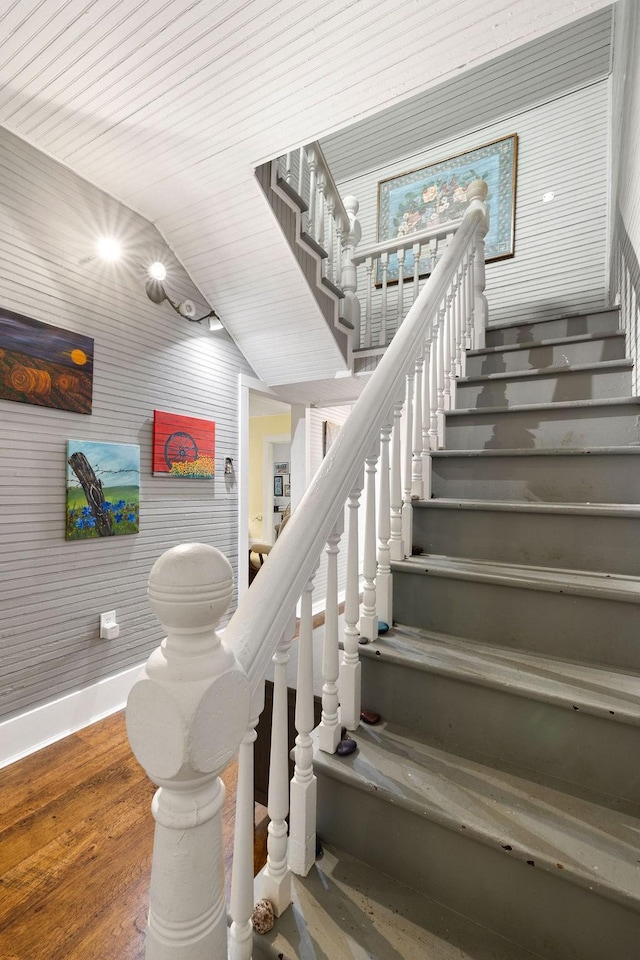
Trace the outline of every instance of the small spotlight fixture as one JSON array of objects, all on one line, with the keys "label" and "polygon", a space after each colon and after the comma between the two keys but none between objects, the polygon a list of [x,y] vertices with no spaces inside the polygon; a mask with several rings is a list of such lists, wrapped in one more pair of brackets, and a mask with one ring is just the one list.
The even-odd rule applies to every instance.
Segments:
[{"label": "small spotlight fixture", "polygon": [[200,317],[196,316],[196,308],[193,302],[189,300],[174,302],[168,294],[163,283],[166,278],[167,270],[162,262],[156,261],[148,269],[149,278],[145,287],[147,295],[153,303],[160,304],[165,301],[181,316],[190,322],[200,323],[204,320],[209,320],[209,331],[223,330],[222,322],[214,309]]}]

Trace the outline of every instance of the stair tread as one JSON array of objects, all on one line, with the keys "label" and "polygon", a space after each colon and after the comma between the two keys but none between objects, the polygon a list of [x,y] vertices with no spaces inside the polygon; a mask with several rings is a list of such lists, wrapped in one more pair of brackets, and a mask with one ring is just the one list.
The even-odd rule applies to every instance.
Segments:
[{"label": "stair tread", "polygon": [[591,502],[581,503],[570,503],[550,501],[509,500],[462,499],[434,497],[429,500],[418,500],[413,502],[414,509],[450,509],[475,510],[488,512],[495,511],[515,513],[545,513],[557,515],[577,515],[640,518],[640,504],[598,503]]},{"label": "stair tread", "polygon": [[573,595],[586,595],[632,602],[640,602],[640,578],[626,575],[528,565],[443,556],[430,554],[423,554],[392,562],[392,570],[401,570],[414,573],[423,570],[430,575],[479,580]]},{"label": "stair tread", "polygon": [[363,960],[376,957],[385,960],[527,960],[536,960],[537,956],[494,933],[332,846],[326,846],[306,877],[292,876],[292,893],[293,907],[282,915],[271,932],[254,940],[254,958],[269,958],[283,960]]},{"label": "stair tread", "polygon": [[543,411],[550,412],[565,409],[583,408],[588,409],[600,407],[621,406],[640,406],[640,397],[609,398],[564,401],[558,402],[546,402],[534,404],[515,404],[511,406],[476,407],[452,409],[445,411],[445,418],[476,415],[483,417],[497,413],[509,413]]},{"label": "stair tread", "polygon": [[441,824],[488,845],[502,848],[507,855],[559,876],[640,911],[640,820],[617,811],[613,813],[600,805],[443,750],[405,728],[383,722],[373,727],[360,726],[356,734],[358,750],[347,758],[315,751],[314,764],[325,773]]},{"label": "stair tread", "polygon": [[460,378],[456,381],[459,386],[506,380],[520,380],[541,378],[580,372],[616,370],[625,369],[631,370],[633,366],[632,360],[624,359],[613,359],[615,360],[596,361],[589,363],[569,364],[512,371],[503,371]]},{"label": "stair tread", "polygon": [[527,351],[539,347],[549,347],[582,343],[625,336],[622,330],[617,331],[583,334],[572,336],[542,339],[533,341],[526,341],[514,344],[507,344],[466,351],[467,358],[499,354],[504,352]]},{"label": "stair tread", "polygon": [[640,726],[640,673],[561,659],[531,652],[396,624],[390,631],[361,649],[361,656],[378,657],[398,663],[409,663],[413,668],[457,677],[472,683],[498,688],[520,695],[555,703],[570,709],[578,709],[610,720]]}]

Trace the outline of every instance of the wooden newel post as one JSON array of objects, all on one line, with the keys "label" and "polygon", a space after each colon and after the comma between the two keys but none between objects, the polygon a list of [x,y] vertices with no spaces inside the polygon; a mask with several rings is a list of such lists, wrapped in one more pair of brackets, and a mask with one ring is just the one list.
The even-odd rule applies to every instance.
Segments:
[{"label": "wooden newel post", "polygon": [[225,789],[219,775],[236,753],[249,723],[250,693],[247,677],[215,630],[232,599],[233,571],[224,555],[211,546],[196,543],[178,546],[164,553],[153,566],[149,580],[149,599],[154,612],[167,631],[167,637],[152,654],[129,696],[126,714],[128,736],[135,756],[158,787],[151,808],[156,821],[146,948],[146,960],[226,960],[227,936],[221,815]]},{"label": "wooden newel post", "polygon": [[485,246],[484,239],[489,226],[489,220],[488,209],[485,203],[489,188],[484,180],[474,180],[467,186],[467,198],[469,202],[469,209],[481,209],[485,217],[486,227],[477,234],[474,267],[474,289],[473,293],[474,307],[474,325],[475,341],[472,346],[476,349],[483,349],[485,345],[485,337],[488,312],[488,307],[485,292]]}]

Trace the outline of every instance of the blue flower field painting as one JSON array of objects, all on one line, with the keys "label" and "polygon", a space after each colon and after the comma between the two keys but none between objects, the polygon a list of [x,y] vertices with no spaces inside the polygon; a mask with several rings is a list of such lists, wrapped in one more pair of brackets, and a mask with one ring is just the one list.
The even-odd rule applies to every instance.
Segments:
[{"label": "blue flower field painting", "polygon": [[75,440],[68,440],[67,445],[66,540],[81,540],[139,533],[139,522],[140,449],[138,445]]}]

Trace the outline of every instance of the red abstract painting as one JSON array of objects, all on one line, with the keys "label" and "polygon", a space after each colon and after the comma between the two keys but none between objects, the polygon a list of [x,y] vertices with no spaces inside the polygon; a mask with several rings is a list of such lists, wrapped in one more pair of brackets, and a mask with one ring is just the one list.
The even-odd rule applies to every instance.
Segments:
[{"label": "red abstract painting", "polygon": [[210,479],[214,477],[215,463],[215,421],[185,416],[154,410],[154,423],[152,467],[154,476],[167,476],[189,479]]}]

